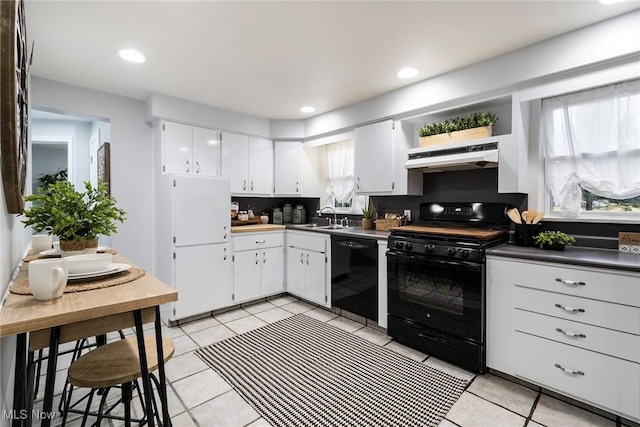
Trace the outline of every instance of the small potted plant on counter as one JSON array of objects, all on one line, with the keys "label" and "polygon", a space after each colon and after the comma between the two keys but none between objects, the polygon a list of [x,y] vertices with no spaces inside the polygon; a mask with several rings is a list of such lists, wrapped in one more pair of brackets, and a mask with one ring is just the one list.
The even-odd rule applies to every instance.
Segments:
[{"label": "small potted plant on counter", "polygon": [[126,212],[116,206],[116,200],[107,194],[106,187],[102,182],[97,188],[93,188],[89,182],[84,182],[85,192],[78,192],[72,183],[65,181],[58,181],[45,187],[41,187],[36,194],[26,196],[24,200],[32,202],[32,206],[24,212],[25,219],[21,222],[32,227],[35,232],[42,232],[59,236],[60,242],[60,249],[63,254],[78,253],[95,253],[98,245],[98,234],[109,235],[117,231],[115,221],[124,222]]},{"label": "small potted plant on counter", "polygon": [[543,249],[548,249],[561,251],[565,249],[565,246],[571,245],[575,242],[575,238],[563,232],[559,231],[543,231],[534,237],[534,240],[537,245],[542,246]]},{"label": "small potted plant on counter", "polygon": [[362,228],[366,230],[372,230],[373,228],[373,212],[372,207],[368,206],[362,209],[363,214],[362,227]]}]

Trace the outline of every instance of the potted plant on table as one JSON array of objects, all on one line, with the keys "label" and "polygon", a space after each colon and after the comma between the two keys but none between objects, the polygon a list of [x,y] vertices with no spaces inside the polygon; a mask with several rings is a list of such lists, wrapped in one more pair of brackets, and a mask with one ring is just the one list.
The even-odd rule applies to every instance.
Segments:
[{"label": "potted plant on table", "polygon": [[534,237],[534,240],[537,245],[541,245],[543,249],[557,250],[561,251],[565,249],[565,246],[571,245],[575,242],[575,238],[567,234],[560,231],[543,231]]},{"label": "potted plant on table", "polygon": [[107,194],[106,187],[102,182],[97,188],[93,188],[89,182],[84,182],[85,192],[77,191],[72,183],[65,181],[58,181],[45,187],[40,188],[36,194],[26,196],[24,200],[32,202],[32,206],[24,212],[25,219],[21,222],[32,227],[35,232],[43,232],[58,236],[60,240],[60,249],[63,254],[76,253],[96,253],[98,244],[98,234],[109,235],[117,231],[116,221],[123,222],[125,218],[126,212],[116,206],[116,200]]},{"label": "potted plant on table", "polygon": [[362,227],[362,228],[366,230],[372,230],[373,228],[373,212],[372,207],[368,206],[362,209],[363,214]]}]

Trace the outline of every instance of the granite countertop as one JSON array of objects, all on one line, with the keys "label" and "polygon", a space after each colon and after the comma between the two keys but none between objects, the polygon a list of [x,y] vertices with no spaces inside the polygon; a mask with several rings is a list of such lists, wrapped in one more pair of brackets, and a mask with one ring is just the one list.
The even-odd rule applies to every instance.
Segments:
[{"label": "granite countertop", "polygon": [[368,238],[380,240],[387,240],[390,234],[390,231],[367,230],[357,227],[353,227],[342,229],[329,229],[310,225],[312,224],[287,224],[286,228],[290,230],[301,231],[307,231],[317,233],[321,233],[344,236],[350,236],[364,238]]},{"label": "granite countertop", "polygon": [[487,256],[497,256],[563,264],[579,265],[589,267],[606,268],[623,271],[640,272],[640,255],[625,253],[621,253],[616,250],[570,246],[566,247],[564,251],[544,250],[534,247],[529,247],[517,246],[510,244],[503,244],[486,250]]}]

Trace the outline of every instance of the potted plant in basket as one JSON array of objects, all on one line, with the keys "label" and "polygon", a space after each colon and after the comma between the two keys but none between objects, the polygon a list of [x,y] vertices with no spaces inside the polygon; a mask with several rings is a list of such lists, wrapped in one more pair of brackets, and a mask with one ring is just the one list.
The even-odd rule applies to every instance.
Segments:
[{"label": "potted plant in basket", "polygon": [[560,231],[543,231],[534,237],[534,240],[537,245],[541,245],[543,249],[559,250],[560,251],[565,249],[565,246],[571,245],[575,242],[575,238],[567,234]]},{"label": "potted plant in basket", "polygon": [[500,117],[493,112],[484,112],[474,113],[464,117],[459,117],[438,122],[426,124],[419,128],[420,144],[425,146],[459,141],[461,140],[482,138],[492,136],[492,128]]},{"label": "potted plant in basket", "polygon": [[372,207],[368,206],[362,209],[363,214],[362,227],[362,228],[366,230],[372,230],[373,228],[373,212]]},{"label": "potted plant in basket", "polygon": [[24,200],[32,202],[32,206],[23,213],[26,219],[22,220],[25,225],[29,225],[36,231],[59,236],[61,252],[96,253],[99,234],[108,235],[117,231],[115,221],[124,222],[126,212],[116,206],[116,200],[107,194],[105,185],[101,183],[94,189],[89,182],[84,182],[85,192],[77,191],[72,183],[65,181],[58,181],[45,187],[41,187],[36,194],[26,196]]}]

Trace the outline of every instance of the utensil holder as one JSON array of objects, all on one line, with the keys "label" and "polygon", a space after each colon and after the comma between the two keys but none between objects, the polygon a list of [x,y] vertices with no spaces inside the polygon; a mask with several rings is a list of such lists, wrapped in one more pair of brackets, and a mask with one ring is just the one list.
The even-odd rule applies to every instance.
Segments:
[{"label": "utensil holder", "polygon": [[515,244],[519,246],[536,246],[534,239],[535,236],[542,231],[541,224],[515,224]]}]

